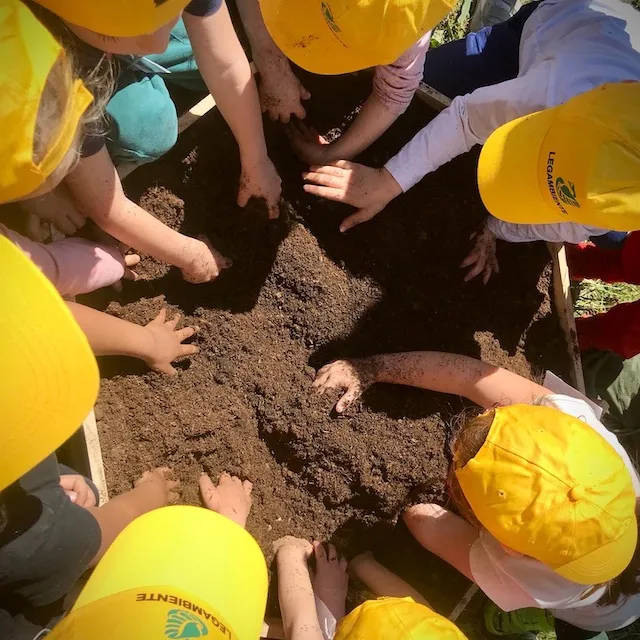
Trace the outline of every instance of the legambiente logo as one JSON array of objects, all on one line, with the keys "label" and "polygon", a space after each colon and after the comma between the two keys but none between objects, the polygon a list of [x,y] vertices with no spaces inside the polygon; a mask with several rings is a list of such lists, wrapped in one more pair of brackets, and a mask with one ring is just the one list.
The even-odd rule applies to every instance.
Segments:
[{"label": "legambiente logo", "polygon": [[206,625],[200,617],[191,612],[181,609],[173,609],[168,612],[167,621],[165,627],[165,637],[172,639],[190,639],[199,638],[208,635],[208,630]]},{"label": "legambiente logo", "polygon": [[561,177],[554,178],[554,167],[556,152],[550,151],[548,155],[546,171],[547,186],[551,196],[558,208],[565,215],[569,215],[563,204],[579,208],[581,207],[577,199],[575,186],[571,181],[566,181]]}]

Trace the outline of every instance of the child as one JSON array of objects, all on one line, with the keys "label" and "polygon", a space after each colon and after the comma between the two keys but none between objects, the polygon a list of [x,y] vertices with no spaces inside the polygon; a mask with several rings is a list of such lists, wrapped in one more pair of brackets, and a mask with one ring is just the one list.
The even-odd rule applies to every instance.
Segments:
[{"label": "child", "polygon": [[75,432],[95,401],[99,380],[96,363],[86,339],[60,296],[35,266],[7,239],[0,236],[0,296],[3,366],[0,375],[0,404],[3,422],[0,432],[0,597],[0,637],[13,637],[5,628],[34,629],[48,616],[55,616],[59,611],[59,602],[87,568],[95,564],[120,531],[135,517],[174,500],[177,484],[168,477],[169,469],[157,469],[144,475],[132,490],[98,507],[97,492],[90,482],[72,470],[60,468],[53,452]]},{"label": "child", "polygon": [[[333,166],[313,167],[305,175],[307,192],[356,206],[358,210],[343,221],[339,229],[343,232],[376,216],[390,201],[450,160],[470,150],[475,144],[483,144],[503,126],[523,116],[562,105],[574,97],[604,84],[640,80],[640,23],[636,9],[618,0],[550,0],[526,4],[510,21],[470,34],[464,39],[436,48],[427,54],[423,80],[454,100],[379,170],[350,162],[336,162]],[[515,148],[506,148],[498,160],[499,151],[484,154],[486,171],[479,170],[481,193],[488,212],[506,222],[491,218],[488,229],[477,237],[478,250],[463,263],[472,268],[467,278],[483,273],[486,282],[495,268],[495,237],[514,242],[541,240],[576,242],[620,228],[614,218],[607,223],[606,209],[597,221],[572,204],[562,216],[551,197],[533,188],[523,191],[522,182],[546,185],[546,157],[535,165],[544,148],[539,129],[533,136],[521,138]],[[568,154],[577,159],[576,145],[590,142],[584,118],[578,127],[570,127],[565,132],[574,141]],[[632,106],[637,99],[632,93],[619,108],[626,109],[633,123]],[[628,155],[626,171],[633,177],[637,154]],[[575,182],[578,168],[574,165],[563,179]],[[578,200],[585,201],[591,189],[582,184]],[[508,126],[494,139],[494,143],[511,131]],[[609,142],[617,139],[616,133],[609,132]],[[636,135],[629,129],[627,137],[632,141]],[[548,111],[537,123],[552,116]],[[536,222],[551,224],[529,227]],[[510,167],[509,179],[502,175]],[[596,157],[605,150],[593,150]]]},{"label": "child", "polygon": [[[341,34],[339,39],[327,28],[321,12],[317,12],[317,25],[306,7],[293,0],[289,3],[270,0],[239,0],[238,7],[252,47],[253,59],[260,74],[260,95],[262,107],[272,119],[288,123],[295,116],[288,130],[293,149],[306,162],[312,165],[324,165],[340,159],[352,159],[379,138],[408,107],[419,84],[431,35],[430,31],[451,9],[454,3],[444,0],[425,2],[372,2],[365,6],[357,2],[347,2],[331,16]],[[375,66],[372,92],[347,131],[330,144],[304,124],[294,119],[305,119],[306,113],[302,101],[310,98],[310,94],[293,73],[289,60],[309,71],[325,74],[339,74]],[[404,28],[403,38],[397,35]],[[305,47],[297,46],[304,41]]]},{"label": "child", "polygon": [[[405,511],[403,519],[418,541],[480,586],[497,605],[509,613],[529,606],[553,611],[558,638],[594,638],[599,632],[624,628],[640,617],[640,552],[638,548],[638,505],[640,478],[624,449],[597,419],[585,401],[553,393],[539,385],[507,371],[465,356],[430,351],[374,356],[365,360],[337,361],[321,369],[314,384],[316,390],[347,389],[335,408],[341,413],[374,382],[401,384],[467,397],[486,410],[475,419],[464,419],[453,441],[449,491],[465,519],[436,505],[418,505]],[[526,630],[523,617],[493,609],[488,613],[488,629],[504,635]],[[533,628],[545,626],[548,617],[541,615],[534,620]]]},{"label": "child", "polygon": [[[77,76],[74,60],[51,35],[24,4],[16,0],[2,0],[0,53],[3,59],[11,59],[14,63],[6,68],[0,78],[1,112],[3,135],[0,141],[4,161],[0,174],[0,204],[46,193],[60,182],[76,161],[81,130],[97,117],[100,106],[100,98],[91,108],[92,96]],[[117,282],[125,275],[134,276],[127,270],[137,262],[137,256],[124,257],[115,248],[72,238],[46,245],[32,242],[0,225],[0,235],[8,237],[28,255],[64,295],[75,295]],[[128,355],[143,359],[154,369],[168,373],[175,373],[171,363],[175,358],[196,353],[197,347],[181,343],[196,332],[194,328],[175,329],[179,316],[166,323],[164,310],[148,327],[141,327],[74,303],[69,305],[100,355]],[[33,49],[31,42],[42,42],[42,48]]]},{"label": "child", "polygon": [[[40,4],[61,18],[41,9],[39,13],[51,29],[66,37],[65,45],[82,52],[92,66],[91,59],[99,59],[101,54],[117,54],[123,58],[126,70],[118,81],[118,90],[107,107],[112,126],[106,137],[116,163],[128,157],[144,163],[155,159],[174,144],[177,136],[177,118],[175,109],[162,78],[175,79],[182,77],[181,69],[191,76],[198,76],[194,53],[201,73],[221,112],[230,126],[239,144],[242,168],[237,203],[244,207],[251,197],[264,199],[272,218],[277,217],[281,181],[267,153],[257,91],[248,62],[233,28],[226,5],[218,0],[152,3],[139,0],[126,10],[114,3],[69,3],[64,0],[42,0]],[[210,282],[232,263],[219,254],[203,237],[189,238],[171,229],[127,198],[113,162],[105,146],[105,135],[98,134],[86,137],[79,164],[59,190],[49,198],[58,207],[74,207],[81,217],[89,216],[106,232],[136,250],[178,267],[187,281],[193,283]],[[180,58],[169,62],[160,56],[156,62],[144,54],[164,52],[170,42],[167,56]],[[45,203],[32,203],[31,209],[39,210]],[[156,71],[138,70],[150,63]],[[186,4],[184,22],[178,21]]]},{"label": "child", "polygon": [[[345,605],[348,582],[346,562],[338,556],[335,547],[316,542],[312,545],[306,540],[288,536],[274,543],[278,575],[279,600],[286,640],[366,640],[377,638],[388,640],[426,640],[433,639],[464,640],[465,636],[450,622],[432,611],[423,597],[402,580],[381,566],[369,555],[357,556],[349,566],[351,572],[376,594],[388,596],[375,601],[367,601],[346,615]],[[315,559],[315,570],[312,584],[308,562],[312,555]]]}]

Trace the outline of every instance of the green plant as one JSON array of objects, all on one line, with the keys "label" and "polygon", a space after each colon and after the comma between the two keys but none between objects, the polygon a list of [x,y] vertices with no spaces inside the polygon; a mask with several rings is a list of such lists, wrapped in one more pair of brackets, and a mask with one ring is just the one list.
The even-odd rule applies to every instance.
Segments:
[{"label": "green plant", "polygon": [[627,302],[633,302],[640,299],[640,286],[623,283],[609,284],[596,280],[586,279],[574,285],[572,293],[574,298],[574,316],[578,317],[586,315],[593,315],[605,312],[617,304]]}]

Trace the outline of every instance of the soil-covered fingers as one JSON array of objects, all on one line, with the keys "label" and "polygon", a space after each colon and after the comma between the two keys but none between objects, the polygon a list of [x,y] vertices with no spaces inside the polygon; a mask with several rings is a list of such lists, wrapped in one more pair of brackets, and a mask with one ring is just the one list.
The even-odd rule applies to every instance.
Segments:
[{"label": "soil-covered fingers", "polygon": [[168,375],[173,375],[177,373],[171,362],[179,358],[197,353],[200,349],[195,345],[182,343],[191,337],[199,331],[198,327],[191,326],[180,329],[175,329],[182,316],[178,314],[167,320],[167,310],[163,308],[155,318],[145,328],[149,337],[149,345],[144,358],[150,368]]},{"label": "soil-covered fingers", "polygon": [[124,256],[125,265],[123,279],[135,281],[139,279],[138,275],[133,269],[140,263],[141,259],[139,255],[135,254],[129,254]]},{"label": "soil-covered fingers", "polygon": [[356,369],[349,361],[337,361],[325,366],[319,371],[313,384],[314,391],[319,394],[323,394],[329,390],[347,390],[344,394],[338,401],[335,408],[337,413],[342,413],[356,400],[361,396],[364,390],[364,386]]},{"label": "soil-covered fingers", "polygon": [[221,474],[216,486],[207,474],[201,474],[199,482],[204,504],[208,508],[232,520],[244,528],[251,508],[252,499],[251,494],[253,486],[251,482],[232,476],[225,472]]},{"label": "soil-covered fingers", "polygon": [[273,543],[272,548],[274,555],[287,554],[292,554],[301,559],[306,561],[314,552],[314,547],[308,540],[291,536],[284,536]]}]

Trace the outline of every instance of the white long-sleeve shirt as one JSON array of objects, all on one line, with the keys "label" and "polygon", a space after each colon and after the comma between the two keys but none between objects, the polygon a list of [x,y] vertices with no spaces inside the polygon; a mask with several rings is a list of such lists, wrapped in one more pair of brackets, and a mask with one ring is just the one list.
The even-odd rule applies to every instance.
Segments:
[{"label": "white long-sleeve shirt", "polygon": [[[546,0],[532,14],[524,25],[519,52],[519,74],[515,79],[480,88],[467,95],[457,97],[389,161],[384,165],[405,192],[426,175],[478,144],[484,144],[491,133],[504,124],[524,115],[562,104],[571,98],[606,83],[628,80],[640,81],[640,12],[619,0]],[[569,232],[570,223],[563,223],[559,232],[566,227],[569,236],[575,236],[575,231]]]}]

